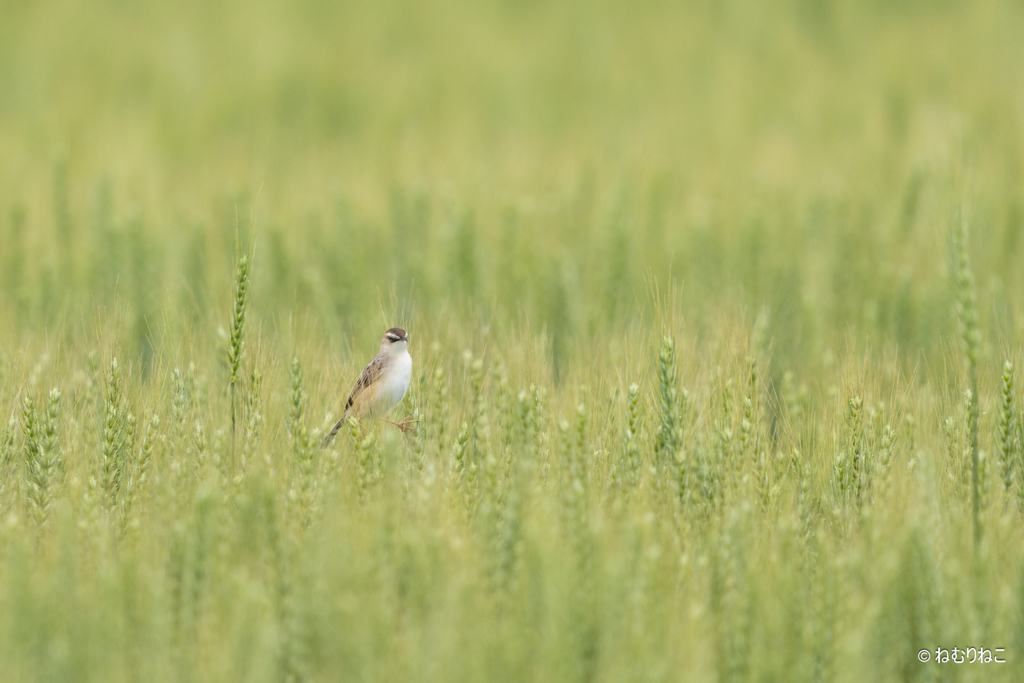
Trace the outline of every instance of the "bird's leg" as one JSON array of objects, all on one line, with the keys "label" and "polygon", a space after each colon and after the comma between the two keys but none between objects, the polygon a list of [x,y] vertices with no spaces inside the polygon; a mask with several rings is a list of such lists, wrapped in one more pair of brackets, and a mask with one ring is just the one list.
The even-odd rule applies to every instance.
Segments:
[{"label": "bird's leg", "polygon": [[420,422],[417,420],[408,419],[412,416],[408,416],[400,422],[395,422],[385,419],[381,419],[381,421],[394,425],[404,432],[411,431],[415,428],[410,425]]}]

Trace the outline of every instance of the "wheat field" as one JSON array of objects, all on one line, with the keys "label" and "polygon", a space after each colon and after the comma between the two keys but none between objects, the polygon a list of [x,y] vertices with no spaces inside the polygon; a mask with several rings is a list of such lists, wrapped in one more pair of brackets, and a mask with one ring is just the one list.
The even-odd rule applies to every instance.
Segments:
[{"label": "wheat field", "polygon": [[[1009,0],[689,2],[412,1],[0,2],[0,681],[723,681],[1015,681],[1024,679],[1024,422],[1017,388],[1024,359],[1024,5]],[[409,434],[379,422],[350,422],[328,450],[318,448],[360,371],[390,326],[408,329],[414,366],[410,393],[390,417],[420,420]]]}]

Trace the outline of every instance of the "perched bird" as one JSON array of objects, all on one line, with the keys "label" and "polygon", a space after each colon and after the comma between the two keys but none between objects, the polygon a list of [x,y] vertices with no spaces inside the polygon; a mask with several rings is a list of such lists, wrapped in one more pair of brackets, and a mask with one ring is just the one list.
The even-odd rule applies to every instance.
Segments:
[{"label": "perched bird", "polygon": [[[321,447],[327,448],[350,414],[360,419],[384,415],[403,400],[411,381],[412,359],[408,352],[408,336],[405,330],[391,327],[383,336],[378,355],[364,368],[348,397],[342,417],[325,437]],[[413,428],[408,425],[418,421],[406,419],[399,423],[383,420],[405,431]]]}]

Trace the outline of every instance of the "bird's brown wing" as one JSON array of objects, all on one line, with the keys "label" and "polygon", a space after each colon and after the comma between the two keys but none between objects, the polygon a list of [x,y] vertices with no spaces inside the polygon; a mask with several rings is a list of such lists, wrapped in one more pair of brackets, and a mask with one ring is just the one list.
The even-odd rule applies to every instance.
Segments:
[{"label": "bird's brown wing", "polygon": [[355,407],[357,416],[361,417],[367,400],[372,400],[373,391],[372,386],[384,371],[386,364],[385,357],[378,355],[364,368],[352,389],[346,403],[343,415],[325,437],[321,445],[324,449],[329,446],[343,425],[351,410]]},{"label": "bird's brown wing", "polygon": [[[346,402],[344,411],[344,415],[347,416],[349,412],[364,393],[381,375],[385,369],[386,359],[382,356],[378,355],[365,367],[356,382]],[[367,396],[364,398],[371,398]]]}]

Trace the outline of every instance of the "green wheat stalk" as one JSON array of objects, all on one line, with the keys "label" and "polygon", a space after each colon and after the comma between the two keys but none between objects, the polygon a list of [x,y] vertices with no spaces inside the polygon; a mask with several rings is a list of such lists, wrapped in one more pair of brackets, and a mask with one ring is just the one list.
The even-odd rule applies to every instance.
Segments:
[{"label": "green wheat stalk", "polygon": [[627,394],[627,427],[624,440],[624,482],[631,488],[635,488],[638,483],[642,462],[640,444],[641,417],[640,412],[640,387],[638,383],[630,383]]},{"label": "green wheat stalk", "polygon": [[[416,422],[412,431],[411,446],[413,458],[412,463],[419,475],[423,475],[426,465],[425,438],[425,431],[420,422]],[[403,400],[402,409],[402,414],[409,415],[414,420],[422,420],[422,415],[415,397],[416,392],[410,387]]]},{"label": "green wheat stalk", "polygon": [[[121,533],[124,533],[132,519],[131,513],[135,502],[138,498],[141,487],[146,483],[160,422],[158,415],[152,414],[147,421],[144,434],[132,472],[127,481],[122,506]],[[129,415],[131,430],[134,433],[134,417]],[[134,453],[133,447],[129,453]],[[130,438],[130,442],[135,440]]]},{"label": "green wheat stalk", "polygon": [[187,431],[188,413],[188,396],[185,382],[179,368],[175,367],[172,372],[172,391],[170,407],[170,448],[174,460],[173,465],[180,468],[181,464],[181,457],[185,455],[185,447],[184,443]]},{"label": "green wheat stalk", "polygon": [[247,421],[245,438],[239,470],[237,477],[244,476],[247,467],[259,446],[260,440],[261,428],[264,420],[262,390],[263,379],[261,373],[254,368],[250,378],[246,409]]},{"label": "green wheat stalk", "polygon": [[17,433],[18,423],[16,415],[13,414],[0,435],[0,510],[4,507],[7,497],[16,486],[18,470],[17,449]]},{"label": "green wheat stalk", "polygon": [[437,416],[427,423],[427,429],[433,432],[430,436],[438,449],[444,448],[445,440],[445,431],[447,423],[448,407],[448,384],[443,366],[438,365],[435,369],[433,375],[433,397],[431,405],[432,416]]},{"label": "green wheat stalk", "polygon": [[863,402],[860,396],[855,395],[849,399],[847,406],[846,424],[847,440],[840,450],[834,468],[835,477],[840,494],[845,497],[855,492],[859,503],[861,494],[861,480],[864,468],[863,435],[863,421],[862,416]]},{"label": "green wheat stalk", "polygon": [[1013,364],[1009,361],[1005,361],[1003,367],[1000,399],[1000,412],[998,422],[998,450],[1000,458],[1000,466],[1005,492],[1009,494],[1013,485],[1013,473],[1017,459],[1017,452],[1018,448],[1014,394],[1013,371]]},{"label": "green wheat stalk", "polygon": [[968,240],[968,230],[966,220],[961,220],[960,228],[955,234],[955,274],[957,293],[956,310],[964,356],[968,371],[969,389],[969,418],[968,427],[970,442],[971,464],[971,483],[973,524],[975,547],[980,542],[981,532],[979,474],[979,416],[977,367],[981,343],[981,334],[976,290],[973,275],[969,265]]},{"label": "green wheat stalk", "polygon": [[858,506],[863,503],[864,490],[866,485],[868,463],[864,439],[863,416],[863,401],[860,396],[854,396],[849,403],[849,424],[851,441],[850,445],[852,456],[852,487],[855,488]]},{"label": "green wheat stalk", "polygon": [[244,333],[249,285],[250,257],[244,254],[238,261],[236,272],[231,328],[228,349],[228,359],[230,390],[231,438],[231,453],[233,459],[235,452],[236,428],[236,386],[239,380],[241,361],[244,348]]},{"label": "green wheat stalk", "polygon": [[659,403],[658,401],[660,423],[655,439],[656,468],[659,474],[655,484],[660,486],[663,479],[674,464],[680,441],[679,428],[679,402],[678,377],[674,341],[671,336],[666,335],[662,339],[658,356]]},{"label": "green wheat stalk", "polygon": [[104,499],[109,509],[113,509],[116,505],[125,467],[124,448],[125,433],[127,418],[122,390],[121,370],[118,361],[113,358],[107,379],[107,392],[105,418],[103,425],[103,437],[101,453],[101,481]]},{"label": "green wheat stalk", "polygon": [[896,431],[888,422],[884,427],[878,461],[878,480],[884,481],[892,466],[894,460],[897,435]]},{"label": "green wheat stalk", "polygon": [[475,463],[470,462],[467,453],[467,446],[470,436],[470,430],[468,424],[463,421],[452,448],[451,459],[457,487],[466,501],[471,501],[476,468]]},{"label": "green wheat stalk", "polygon": [[304,420],[307,399],[303,386],[303,369],[298,357],[294,356],[292,360],[290,372],[291,380],[291,397],[287,422],[287,431],[292,441],[294,453],[297,459],[300,455],[308,440]]},{"label": "green wheat stalk", "polygon": [[[370,485],[375,481],[374,462],[374,438],[372,433],[368,433],[357,441],[357,487],[360,498],[364,500]],[[359,437],[358,419],[352,419],[350,425],[354,436]]]},{"label": "green wheat stalk", "polygon": [[471,438],[469,451],[474,463],[479,463],[484,456],[484,449],[488,448],[490,432],[488,399],[484,387],[483,359],[477,358],[472,361],[470,376],[470,385],[472,401],[470,405],[471,413],[470,428]]},{"label": "green wheat stalk", "polygon": [[49,393],[47,397],[47,403],[43,428],[43,435],[45,443],[45,450],[53,460],[58,469],[62,467],[63,462],[60,456],[59,445],[61,405],[62,393],[55,387]]},{"label": "green wheat stalk", "polygon": [[24,437],[24,457],[26,464],[26,483],[28,490],[28,502],[39,524],[43,524],[46,520],[51,502],[49,461],[42,440],[41,427],[33,400],[28,395],[22,399],[22,415],[24,423],[23,433]]}]

